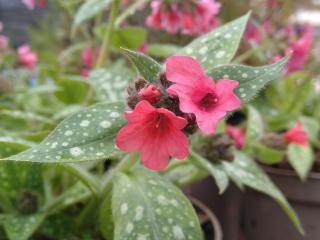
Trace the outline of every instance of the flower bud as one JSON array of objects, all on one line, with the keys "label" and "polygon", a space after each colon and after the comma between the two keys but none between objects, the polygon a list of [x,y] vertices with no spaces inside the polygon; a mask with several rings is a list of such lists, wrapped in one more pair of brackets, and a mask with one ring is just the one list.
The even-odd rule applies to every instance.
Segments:
[{"label": "flower bud", "polygon": [[156,103],[160,98],[162,95],[160,89],[156,86],[152,84],[150,84],[141,89],[138,95],[139,95],[140,100],[145,100],[152,104]]}]

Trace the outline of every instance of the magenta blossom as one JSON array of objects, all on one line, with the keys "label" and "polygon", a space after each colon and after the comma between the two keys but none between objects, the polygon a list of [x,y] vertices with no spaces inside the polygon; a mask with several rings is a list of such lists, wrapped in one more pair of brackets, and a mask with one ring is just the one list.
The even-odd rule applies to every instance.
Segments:
[{"label": "magenta blossom", "polygon": [[145,100],[152,104],[156,103],[160,98],[162,95],[160,89],[156,85],[150,84],[141,89],[138,95],[139,95],[140,100]]},{"label": "magenta blossom", "polygon": [[7,37],[3,35],[0,35],[0,50],[6,49],[8,47],[9,43],[9,41]]},{"label": "magenta blossom", "polygon": [[245,143],[245,130],[244,128],[234,127],[231,125],[227,125],[226,131],[229,136],[234,142],[235,146],[239,149],[242,149]]},{"label": "magenta blossom", "polygon": [[116,145],[122,150],[128,152],[139,151],[143,163],[147,168],[158,171],[163,169],[168,165],[170,156],[179,159],[184,159],[188,154],[188,137],[181,131],[187,124],[187,120],[181,117],[176,116],[175,114],[168,110],[163,108],[154,108],[148,101],[141,101],[136,106],[134,110],[125,112],[125,116],[128,121],[127,125],[122,128],[118,133],[116,137]]},{"label": "magenta blossom", "polygon": [[94,49],[90,47],[85,47],[87,48],[83,48],[81,53],[81,57],[83,65],[84,65],[89,68],[91,68],[93,65],[94,58],[98,56],[100,52],[100,50],[98,47],[95,51]]},{"label": "magenta blossom", "polygon": [[201,0],[194,2],[189,0],[189,1],[173,3],[167,3],[163,1],[157,0],[153,0],[151,4],[152,14],[147,18],[146,22],[147,26],[152,27],[157,29],[161,29],[165,30],[170,33],[176,33],[180,32],[184,34],[193,35],[199,35],[207,32],[211,30],[217,26],[218,22],[216,16],[219,12],[221,4],[213,0]]},{"label": "magenta blossom", "polygon": [[219,80],[216,84],[211,77],[206,76],[200,65],[194,58],[187,56],[171,56],[166,61],[166,76],[169,81],[175,83],[166,90],[171,94],[179,96],[180,106],[180,110],[185,113],[191,113],[195,114],[197,123],[202,132],[206,134],[211,134],[215,132],[216,125],[218,121],[225,117],[228,111],[234,110],[240,107],[241,103],[240,99],[234,94],[233,90],[238,86],[238,82],[233,80]]},{"label": "magenta blossom", "polygon": [[308,135],[306,131],[304,130],[303,125],[301,122],[297,122],[292,129],[291,129],[284,133],[283,137],[287,143],[292,143],[300,145],[305,147],[306,146],[308,145]]},{"label": "magenta blossom", "polygon": [[30,10],[32,10],[37,6],[43,9],[46,8],[47,4],[46,0],[22,0],[22,3]]},{"label": "magenta blossom", "polygon": [[292,43],[291,47],[286,50],[286,54],[292,52],[292,55],[286,66],[286,73],[289,73],[297,71],[302,70],[306,63],[310,55],[311,49],[313,42],[313,28],[309,25],[307,25],[303,27],[303,32],[301,38],[297,40]]},{"label": "magenta blossom", "polygon": [[32,51],[31,46],[26,44],[21,46],[17,49],[17,51],[19,58],[20,63],[27,68],[32,69],[33,69],[36,64],[38,61],[38,57],[36,52]]}]

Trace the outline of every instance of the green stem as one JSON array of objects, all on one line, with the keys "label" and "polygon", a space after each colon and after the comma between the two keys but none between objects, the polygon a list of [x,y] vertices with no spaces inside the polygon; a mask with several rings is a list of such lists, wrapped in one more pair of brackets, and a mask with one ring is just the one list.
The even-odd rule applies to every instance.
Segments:
[{"label": "green stem", "polygon": [[114,28],[115,28],[115,21],[119,10],[120,2],[119,0],[114,0],[112,4],[111,10],[109,18],[109,21],[104,38],[102,45],[101,50],[96,66],[96,68],[101,68],[103,65],[108,56],[110,47],[110,43]]},{"label": "green stem", "polygon": [[126,9],[116,20],[115,22],[115,26],[118,27],[130,16],[134,14],[139,8],[151,0],[138,0],[135,2],[127,8]]}]

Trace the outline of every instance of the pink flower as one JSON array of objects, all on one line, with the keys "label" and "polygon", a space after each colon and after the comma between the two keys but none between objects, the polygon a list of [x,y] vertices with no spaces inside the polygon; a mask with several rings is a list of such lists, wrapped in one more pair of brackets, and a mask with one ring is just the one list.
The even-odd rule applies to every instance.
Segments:
[{"label": "pink flower", "polygon": [[183,33],[186,34],[193,35],[197,34],[198,30],[200,29],[196,19],[193,14],[187,12],[183,12],[185,13],[182,13],[181,17]]},{"label": "pink flower", "polygon": [[311,26],[307,25],[303,27],[303,33],[300,39],[292,43],[291,47],[286,50],[286,53],[292,52],[292,55],[286,66],[286,73],[289,73],[297,71],[302,70],[308,59],[310,54],[313,41],[313,29]]},{"label": "pink flower", "polygon": [[181,25],[180,23],[180,19],[179,12],[176,10],[177,9],[172,7],[172,8],[166,11],[162,12],[162,28],[166,30],[167,32],[175,34],[176,33],[177,33]]},{"label": "pink flower", "polygon": [[32,69],[33,69],[38,60],[38,56],[37,56],[36,52],[32,51],[30,45],[25,44],[25,45],[20,46],[17,51],[19,58],[20,63],[27,68]]},{"label": "pink flower", "polygon": [[206,134],[214,133],[217,124],[219,120],[226,116],[226,112],[239,108],[241,104],[240,99],[232,91],[238,86],[238,82],[233,80],[219,80],[216,84],[210,77],[206,76],[199,63],[191,57],[185,56],[171,56],[166,61],[166,76],[169,81],[175,83],[166,90],[171,94],[177,95],[179,98],[180,104],[180,110],[185,113],[191,113],[195,114],[197,123],[200,129]]},{"label": "pink flower", "polygon": [[90,73],[90,69],[84,68],[83,67],[80,71],[80,75],[85,78],[87,78],[88,77]]},{"label": "pink flower", "polygon": [[99,55],[100,51],[100,50],[98,47],[95,51],[94,49],[90,47],[85,47],[87,48],[83,48],[81,53],[81,57],[83,65],[84,65],[89,68],[91,68],[93,65],[94,58],[95,58]]},{"label": "pink flower", "polygon": [[138,94],[141,100],[145,100],[152,104],[156,103],[160,98],[162,95],[160,89],[156,86],[152,84],[149,85],[145,87],[140,90],[139,94]]},{"label": "pink flower", "polygon": [[127,125],[120,129],[116,137],[116,145],[122,150],[128,152],[139,151],[143,164],[148,168],[158,171],[163,169],[168,165],[170,156],[180,159],[184,159],[188,154],[188,139],[185,134],[181,131],[187,124],[187,122],[184,118],[175,116],[175,114],[168,110],[163,108],[154,108],[148,101],[141,101],[136,106],[134,110],[125,112],[125,116],[128,121]]},{"label": "pink flower", "polygon": [[143,53],[144,53],[144,54],[148,52],[148,49],[149,47],[147,42],[145,42],[138,48],[138,52]]},{"label": "pink flower", "polygon": [[221,7],[221,3],[217,2],[214,0],[201,0],[197,2],[196,11],[196,13],[197,23],[199,27],[198,35],[205,33],[211,30],[215,27],[217,26],[218,22],[216,18],[216,16],[219,12]]},{"label": "pink flower", "polygon": [[294,143],[303,146],[307,146],[308,142],[308,136],[307,132],[303,129],[303,125],[301,122],[297,122],[292,129],[291,129],[284,133],[283,138],[284,136],[285,141],[289,143]]},{"label": "pink flower", "polygon": [[227,125],[227,133],[229,136],[229,137],[233,139],[235,145],[238,149],[242,149],[245,143],[245,129],[243,128],[239,128],[231,126],[232,125]]},{"label": "pink flower", "polygon": [[156,0],[153,0],[151,4],[152,13],[146,20],[146,25],[150,27],[152,27],[156,29],[160,29],[162,26],[162,22],[161,24],[162,19],[161,14],[161,2]]},{"label": "pink flower", "polygon": [[22,0],[22,2],[29,10],[33,10],[36,6],[38,6],[43,9],[46,8],[47,5],[46,0]]},{"label": "pink flower", "polygon": [[0,35],[0,50],[6,49],[8,47],[9,43],[9,41],[7,37],[3,35]]}]

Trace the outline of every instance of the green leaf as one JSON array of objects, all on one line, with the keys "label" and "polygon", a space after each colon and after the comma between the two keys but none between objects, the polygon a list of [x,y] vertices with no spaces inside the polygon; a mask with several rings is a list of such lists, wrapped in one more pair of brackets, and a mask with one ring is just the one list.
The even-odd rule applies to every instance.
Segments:
[{"label": "green leaf", "polygon": [[25,139],[20,139],[16,137],[0,137],[0,157],[6,157],[11,155],[16,154],[27,149],[28,148],[34,145],[34,143],[29,141],[23,140]]},{"label": "green leaf", "polygon": [[252,106],[248,106],[248,118],[246,132],[246,144],[249,148],[250,146],[250,144],[255,141],[262,137],[264,133],[264,125],[262,117],[258,111],[253,107]]},{"label": "green leaf", "polygon": [[301,234],[304,234],[304,230],[298,217],[286,199],[277,187],[273,183],[267,175],[263,171],[253,160],[243,153],[235,150],[235,160],[232,162],[223,162],[225,168],[229,176],[238,182],[242,184],[250,187],[257,191],[264,193],[272,198],[281,206],[288,216],[292,221]]},{"label": "green leaf", "polygon": [[309,117],[302,117],[301,122],[302,120],[303,126],[308,135],[308,138],[312,141],[310,142],[315,142],[319,140],[320,128],[320,122],[313,118]]},{"label": "green leaf", "polygon": [[112,46],[118,48],[122,48],[120,47],[131,49],[137,49],[145,42],[146,36],[146,32],[144,28],[140,27],[127,27],[119,29],[118,29],[114,31],[112,35],[111,42]]},{"label": "green leaf", "polygon": [[87,83],[83,81],[71,78],[64,77],[64,78],[57,80],[56,83],[61,89],[61,90],[56,92],[56,95],[58,99],[67,104],[76,104],[83,103],[85,100],[87,95],[88,87],[88,83]]},{"label": "green leaf", "polygon": [[181,191],[168,181],[156,174],[141,167],[137,167],[129,174],[118,173],[114,179],[112,205],[115,228],[114,235],[114,240],[131,239],[146,239],[150,240],[169,239],[185,240],[190,239],[203,239],[197,216],[191,204],[181,192]]},{"label": "green leaf", "polygon": [[89,1],[85,1],[78,10],[74,18],[73,26],[76,27],[82,23],[83,22],[93,17],[106,9],[113,0],[87,0]]},{"label": "green leaf", "polygon": [[127,94],[126,90],[134,78],[131,70],[126,67],[123,62],[118,62],[106,69],[101,69],[95,70],[91,72],[88,81],[94,86],[96,93],[98,101],[122,101],[126,98]]},{"label": "green leaf", "polygon": [[152,55],[150,56],[165,58],[170,56],[173,55],[180,50],[180,47],[178,45],[166,44],[159,44],[153,43],[155,44],[149,44],[148,47],[148,54]]},{"label": "green leaf", "polygon": [[305,180],[306,179],[313,164],[314,160],[313,152],[312,151],[310,147],[301,146],[297,144],[289,144],[287,152],[288,159],[290,163],[297,173],[301,179],[301,180]]},{"label": "green leaf", "polygon": [[45,215],[41,213],[37,213],[39,214],[27,215],[7,215],[2,219],[2,223],[6,232],[7,235],[10,240],[27,240],[36,230],[43,221],[45,217]]},{"label": "green leaf", "polygon": [[196,39],[188,45],[181,50],[176,53],[176,55],[189,55],[195,57],[201,63],[202,67],[206,70],[219,65],[226,64],[230,63],[236,52],[238,48],[248,20],[250,15],[250,13],[247,14],[204,35]]},{"label": "green leaf", "polygon": [[145,55],[144,54],[129,50],[130,49],[122,49],[124,53],[131,61],[135,66],[138,71],[144,79],[150,82],[158,82],[159,80],[159,74],[162,70],[162,66],[153,59],[152,58]]},{"label": "green leaf", "polygon": [[241,65],[228,65],[222,66],[208,70],[207,74],[211,76],[214,80],[225,79],[230,79],[238,81],[239,85],[235,91],[238,97],[241,99],[242,103],[248,102],[257,95],[259,91],[265,87],[271,81],[276,79],[281,76],[283,68],[288,60],[289,55],[281,60],[271,65],[264,66],[260,67],[252,67]]},{"label": "green leaf", "polygon": [[214,178],[219,189],[220,194],[224,193],[227,188],[229,184],[229,179],[227,174],[224,169],[219,162],[215,163],[211,163],[209,160],[205,159],[194,151],[190,150],[190,153],[188,157],[192,163],[201,169],[205,170],[210,173],[213,178]]},{"label": "green leaf", "polygon": [[2,160],[41,162],[55,162],[60,163],[85,161],[106,159],[119,153],[114,144],[114,138],[119,129],[124,125],[125,121],[123,117],[123,112],[125,107],[124,103],[102,103],[94,105],[71,116],[58,125],[56,129],[42,142],[38,145],[26,151],[14,156]]},{"label": "green leaf", "polygon": [[251,147],[253,155],[261,162],[267,164],[272,164],[279,163],[283,160],[285,153],[281,151],[270,148],[260,144],[254,143],[255,144],[251,144]]},{"label": "green leaf", "polygon": [[113,235],[114,227],[112,215],[112,197],[110,193],[104,200],[100,209],[99,216],[99,224],[100,230],[103,235],[105,238],[106,239],[113,239]]}]

